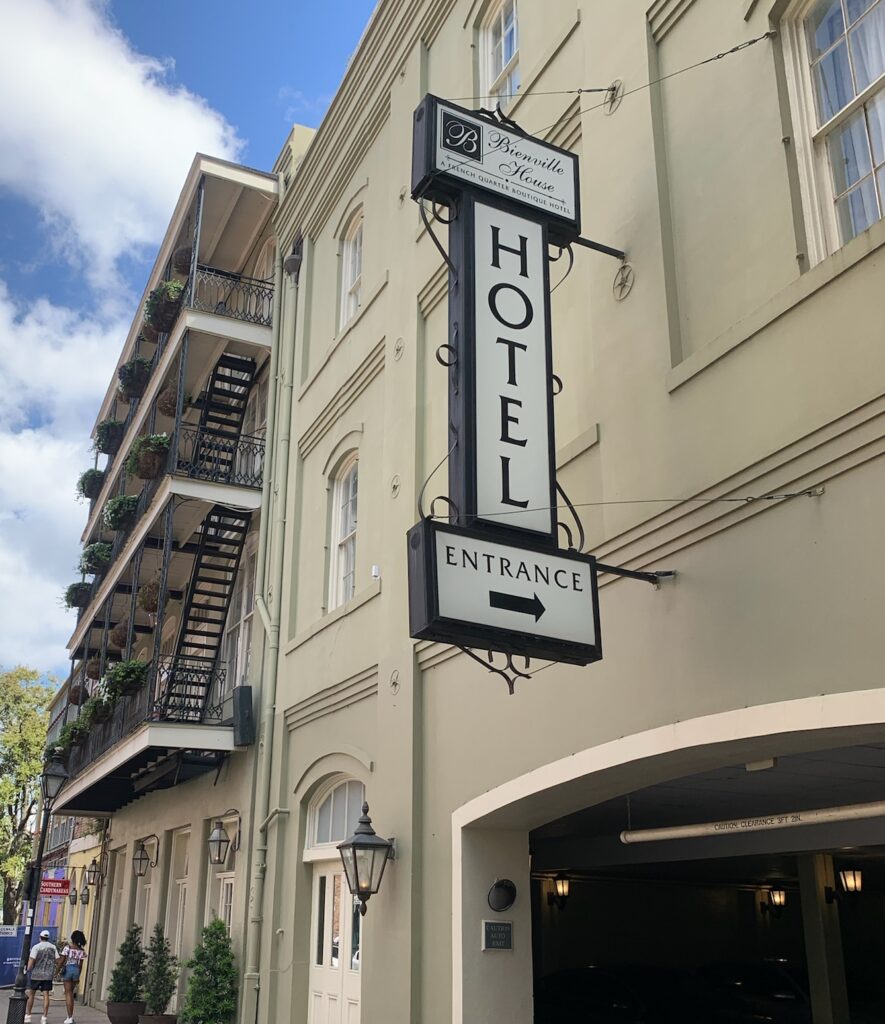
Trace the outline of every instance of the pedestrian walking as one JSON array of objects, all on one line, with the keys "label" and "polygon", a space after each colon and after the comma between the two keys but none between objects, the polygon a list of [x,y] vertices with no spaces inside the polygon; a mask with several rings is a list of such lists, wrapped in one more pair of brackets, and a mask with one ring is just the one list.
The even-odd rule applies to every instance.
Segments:
[{"label": "pedestrian walking", "polygon": [[57,948],[50,940],[50,932],[44,929],[39,934],[40,941],[31,947],[27,968],[29,980],[28,985],[28,994],[25,1018],[25,1024],[31,1024],[31,1016],[37,991],[43,992],[43,1012],[40,1024],[47,1024],[48,1015],[54,975],[60,956]]},{"label": "pedestrian walking", "polygon": [[67,1016],[63,1024],[74,1024],[74,1000],[77,985],[79,981],[86,956],[86,936],[81,930],[74,930],[71,934],[71,940],[62,949],[61,956],[64,960],[64,965],[62,969],[62,977]]}]

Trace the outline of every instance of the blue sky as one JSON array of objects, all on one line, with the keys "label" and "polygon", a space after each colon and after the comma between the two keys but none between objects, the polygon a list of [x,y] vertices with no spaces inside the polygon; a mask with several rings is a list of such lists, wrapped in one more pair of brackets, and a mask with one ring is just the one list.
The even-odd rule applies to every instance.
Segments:
[{"label": "blue sky", "polygon": [[0,550],[0,667],[24,663],[42,671],[67,672],[65,644],[75,619],[60,606],[60,593],[74,578],[86,508],[74,499],[75,477],[92,463],[87,435],[194,151],[198,150],[269,170],[293,123],[319,124],[375,4],[375,0],[339,0],[334,4],[289,0],[263,0],[251,6],[176,0],[0,0],[0,198]]}]

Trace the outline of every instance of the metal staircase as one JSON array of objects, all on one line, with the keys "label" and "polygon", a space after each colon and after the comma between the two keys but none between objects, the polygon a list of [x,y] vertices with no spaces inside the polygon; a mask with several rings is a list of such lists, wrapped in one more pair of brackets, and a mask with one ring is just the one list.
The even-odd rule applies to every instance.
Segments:
[{"label": "metal staircase", "polygon": [[234,511],[217,505],[211,509],[202,526],[189,587],[186,595],[174,652],[160,687],[160,703],[164,719],[198,721],[203,719],[215,683],[226,621],[230,607],[249,524],[251,513]]},{"label": "metal staircase", "polygon": [[201,399],[201,415],[188,471],[191,477],[219,482],[228,482],[234,473],[237,452],[250,391],[255,380],[256,364],[254,359],[226,354],[221,356],[213,369],[207,388]]}]

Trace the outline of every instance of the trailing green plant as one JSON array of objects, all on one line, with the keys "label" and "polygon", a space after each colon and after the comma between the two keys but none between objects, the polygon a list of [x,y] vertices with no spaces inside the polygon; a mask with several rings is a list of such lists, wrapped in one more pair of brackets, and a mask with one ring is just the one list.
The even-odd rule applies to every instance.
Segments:
[{"label": "trailing green plant", "polygon": [[75,746],[84,742],[88,735],[91,722],[88,717],[81,715],[61,727],[56,742],[56,746],[60,747],[64,752],[68,752]]},{"label": "trailing green plant", "polygon": [[144,391],[150,377],[152,369],[152,360],[145,357],[138,356],[120,365],[118,372],[118,376],[120,383],[120,391],[126,399],[140,398]]},{"label": "trailing green plant", "polygon": [[143,435],[134,441],[125,462],[125,469],[128,474],[143,479],[153,479],[160,475],[168,455],[170,440],[168,434],[162,434]]},{"label": "trailing green plant", "polygon": [[143,686],[146,680],[148,668],[148,663],[137,659],[132,659],[115,664],[106,674],[104,683],[107,693],[115,700],[124,695],[136,692]]},{"label": "trailing green plant", "polygon": [[102,518],[105,525],[109,530],[120,531],[126,529],[132,524],[139,499],[137,495],[119,495],[108,500],[102,512]]},{"label": "trailing green plant", "polygon": [[109,1002],[141,1002],[144,988],[146,955],[141,942],[142,928],[134,922],[128,929],[123,941],[117,951],[117,957],[110,981],[107,997]]},{"label": "trailing green plant", "polygon": [[114,419],[108,419],[97,423],[94,446],[96,451],[104,454],[113,455],[118,450],[123,438],[125,427],[124,422]]},{"label": "trailing green plant", "polygon": [[92,584],[85,581],[71,583],[65,590],[63,599],[64,603],[67,608],[83,608],[87,607],[91,598],[92,588]]},{"label": "trailing green plant", "polygon": [[88,714],[90,723],[100,723],[108,720],[116,702],[106,690],[106,688],[98,686],[83,708],[80,715]]},{"label": "trailing green plant", "polygon": [[159,580],[152,580],[140,587],[137,596],[137,602],[140,608],[149,614],[155,613],[158,608],[160,587]]},{"label": "trailing green plant", "polygon": [[152,291],[146,301],[144,310],[145,320],[160,332],[166,332],[172,325],[184,292],[184,285],[181,281],[171,280],[162,282]]},{"label": "trailing green plant", "polygon": [[237,972],[230,939],[226,926],[220,919],[216,918],[203,929],[200,942],[185,965],[190,971],[182,1009],[179,1015],[179,1024],[228,1024],[233,1020],[237,1006]]},{"label": "trailing green plant", "polygon": [[111,544],[104,542],[96,542],[84,548],[81,556],[79,568],[82,572],[93,574],[103,572],[110,563],[112,552]]},{"label": "trailing green plant", "polygon": [[170,944],[161,925],[156,923],[148,946],[144,984],[144,997],[147,1015],[163,1015],[174,993],[178,975],[178,958],[172,954]]},{"label": "trailing green plant", "polygon": [[100,494],[105,478],[105,471],[93,468],[85,471],[79,478],[77,484],[77,491],[79,496],[91,500],[96,499]]}]

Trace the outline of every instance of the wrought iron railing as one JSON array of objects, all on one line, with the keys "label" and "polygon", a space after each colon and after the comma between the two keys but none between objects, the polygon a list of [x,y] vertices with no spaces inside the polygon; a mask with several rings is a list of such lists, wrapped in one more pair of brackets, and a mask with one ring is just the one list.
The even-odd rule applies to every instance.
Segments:
[{"label": "wrought iron railing", "polygon": [[85,742],[73,748],[68,757],[67,769],[70,777],[74,777],[114,746],[147,722],[196,723],[220,726],[226,723],[224,702],[213,701],[213,694],[218,693],[218,681],[223,682],[227,670],[222,662],[213,667],[187,659],[163,657],[149,670],[146,682],[136,693],[122,696],[115,705],[109,719],[101,723],[94,723]]},{"label": "wrought iron railing", "polygon": [[262,486],[265,445],[264,437],[243,435],[236,437],[226,437],[201,427],[183,427],[179,432],[177,464],[172,471],[178,475],[201,480],[258,488]]},{"label": "wrought iron railing", "polygon": [[194,274],[193,287],[186,300],[186,305],[191,308],[265,326],[272,326],[273,283],[222,271],[198,264]]}]

